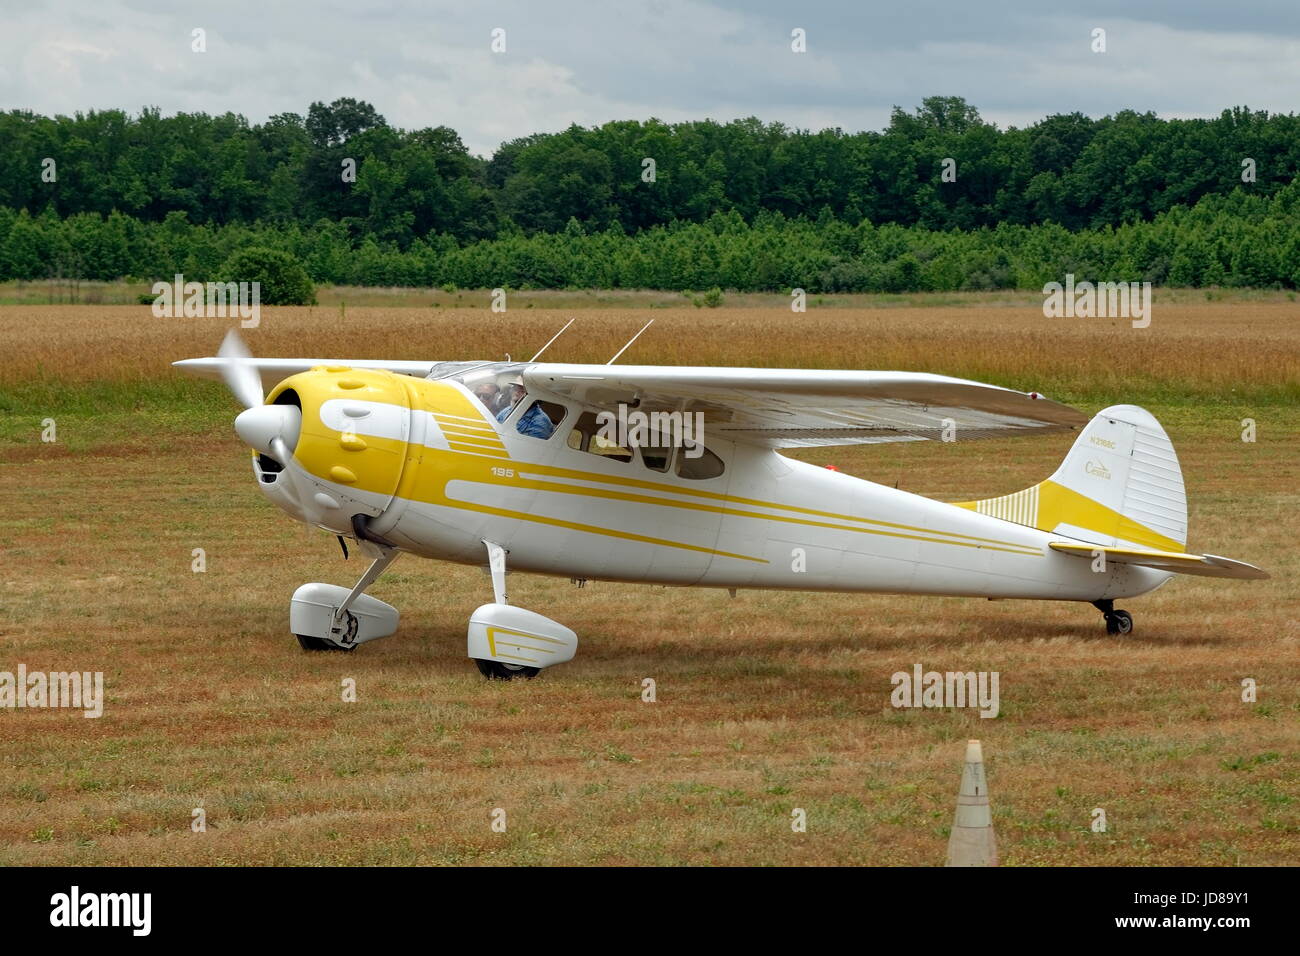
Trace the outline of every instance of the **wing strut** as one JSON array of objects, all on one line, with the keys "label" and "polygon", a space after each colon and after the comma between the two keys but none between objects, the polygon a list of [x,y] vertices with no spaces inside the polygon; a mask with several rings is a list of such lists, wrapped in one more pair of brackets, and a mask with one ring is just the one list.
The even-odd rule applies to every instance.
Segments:
[{"label": "wing strut", "polygon": [[654,323],[654,318],[645,324],[605,365],[611,365],[630,347],[648,327]]},{"label": "wing strut", "polygon": [[529,361],[531,362],[536,361],[539,356],[573,324],[577,317],[570,319],[568,323],[557,332]]}]

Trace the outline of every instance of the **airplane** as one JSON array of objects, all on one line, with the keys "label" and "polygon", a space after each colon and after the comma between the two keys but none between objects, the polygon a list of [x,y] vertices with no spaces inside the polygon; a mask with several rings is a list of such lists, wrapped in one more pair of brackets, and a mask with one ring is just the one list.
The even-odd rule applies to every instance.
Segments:
[{"label": "airplane", "polygon": [[[1176,574],[1242,579],[1267,579],[1267,572],[1239,560],[1187,552],[1187,505],[1181,469],[1171,441],[1153,415],[1134,405],[1112,405],[1091,417],[1040,395],[934,374],[910,372],[612,365],[580,364],[502,361],[406,361],[252,357],[233,328],[215,356],[174,362],[184,372],[224,380],[243,408],[233,428],[251,450],[253,474],[262,493],[290,516],[338,536],[346,558],[349,541],[372,561],[354,587],[304,583],[290,600],[290,629],[304,650],[346,651],[397,632],[399,611],[365,592],[401,553],[487,568],[494,596],[469,617],[466,650],[484,676],[493,679],[528,678],[575,657],[576,632],[540,613],[510,603],[505,580],[509,571],[598,580],[701,587],[913,594],[1088,602],[1101,611],[1108,635],[1131,634],[1133,617],[1114,602],[1154,591]],[[1052,476],[1024,490],[985,500],[942,502],[783,456],[783,448],[932,440],[957,441],[1079,429],[1073,446]]]}]

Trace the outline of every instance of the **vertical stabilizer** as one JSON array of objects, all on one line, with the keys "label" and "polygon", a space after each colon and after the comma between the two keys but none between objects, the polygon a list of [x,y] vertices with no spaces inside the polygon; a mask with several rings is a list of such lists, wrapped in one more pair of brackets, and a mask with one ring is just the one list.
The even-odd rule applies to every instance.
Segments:
[{"label": "vertical stabilizer", "polygon": [[1174,552],[1186,551],[1187,529],[1186,496],[1178,458],[1164,429],[1148,411],[1133,405],[1118,405],[1102,410],[1086,426],[1056,472],[1044,482],[1014,494],[957,504],[1001,519],[1109,547],[1131,547]]}]

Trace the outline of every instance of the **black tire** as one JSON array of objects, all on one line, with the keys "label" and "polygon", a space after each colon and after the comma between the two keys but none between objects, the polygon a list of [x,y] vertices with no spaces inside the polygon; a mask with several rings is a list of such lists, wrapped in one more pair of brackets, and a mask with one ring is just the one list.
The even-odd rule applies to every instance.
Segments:
[{"label": "black tire", "polygon": [[1107,634],[1113,636],[1125,636],[1131,634],[1133,629],[1133,617],[1125,610],[1116,610],[1106,616],[1106,626]]},{"label": "black tire", "polygon": [[475,659],[475,664],[482,675],[488,679],[497,680],[511,680],[521,678],[532,679],[540,672],[539,668],[520,665],[513,665],[495,661],[479,659]]},{"label": "black tire", "polygon": [[338,645],[324,639],[301,635],[295,635],[302,649],[309,652],[324,651],[333,651],[350,652],[355,650],[356,645],[345,647]]}]

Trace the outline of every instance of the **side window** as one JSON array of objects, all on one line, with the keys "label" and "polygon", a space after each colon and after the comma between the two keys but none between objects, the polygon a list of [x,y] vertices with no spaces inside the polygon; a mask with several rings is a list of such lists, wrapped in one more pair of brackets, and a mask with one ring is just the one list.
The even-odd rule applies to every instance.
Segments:
[{"label": "side window", "polygon": [[641,446],[642,461],[648,469],[659,472],[667,472],[672,456],[673,446]]},{"label": "side window", "polygon": [[634,456],[631,450],[605,438],[600,434],[596,413],[584,412],[580,417],[566,439],[568,447],[600,456],[604,458],[624,462],[630,462]]},{"label": "side window", "polygon": [[545,440],[551,437],[556,427],[563,419],[567,411],[565,406],[555,403],[540,401],[534,401],[531,405],[517,420],[518,433]]},{"label": "side window", "polygon": [[698,480],[710,479],[722,475],[725,469],[724,463],[715,453],[703,446],[698,446],[702,453],[697,457],[691,458],[685,449],[678,454],[676,460],[676,474],[683,479]]}]

